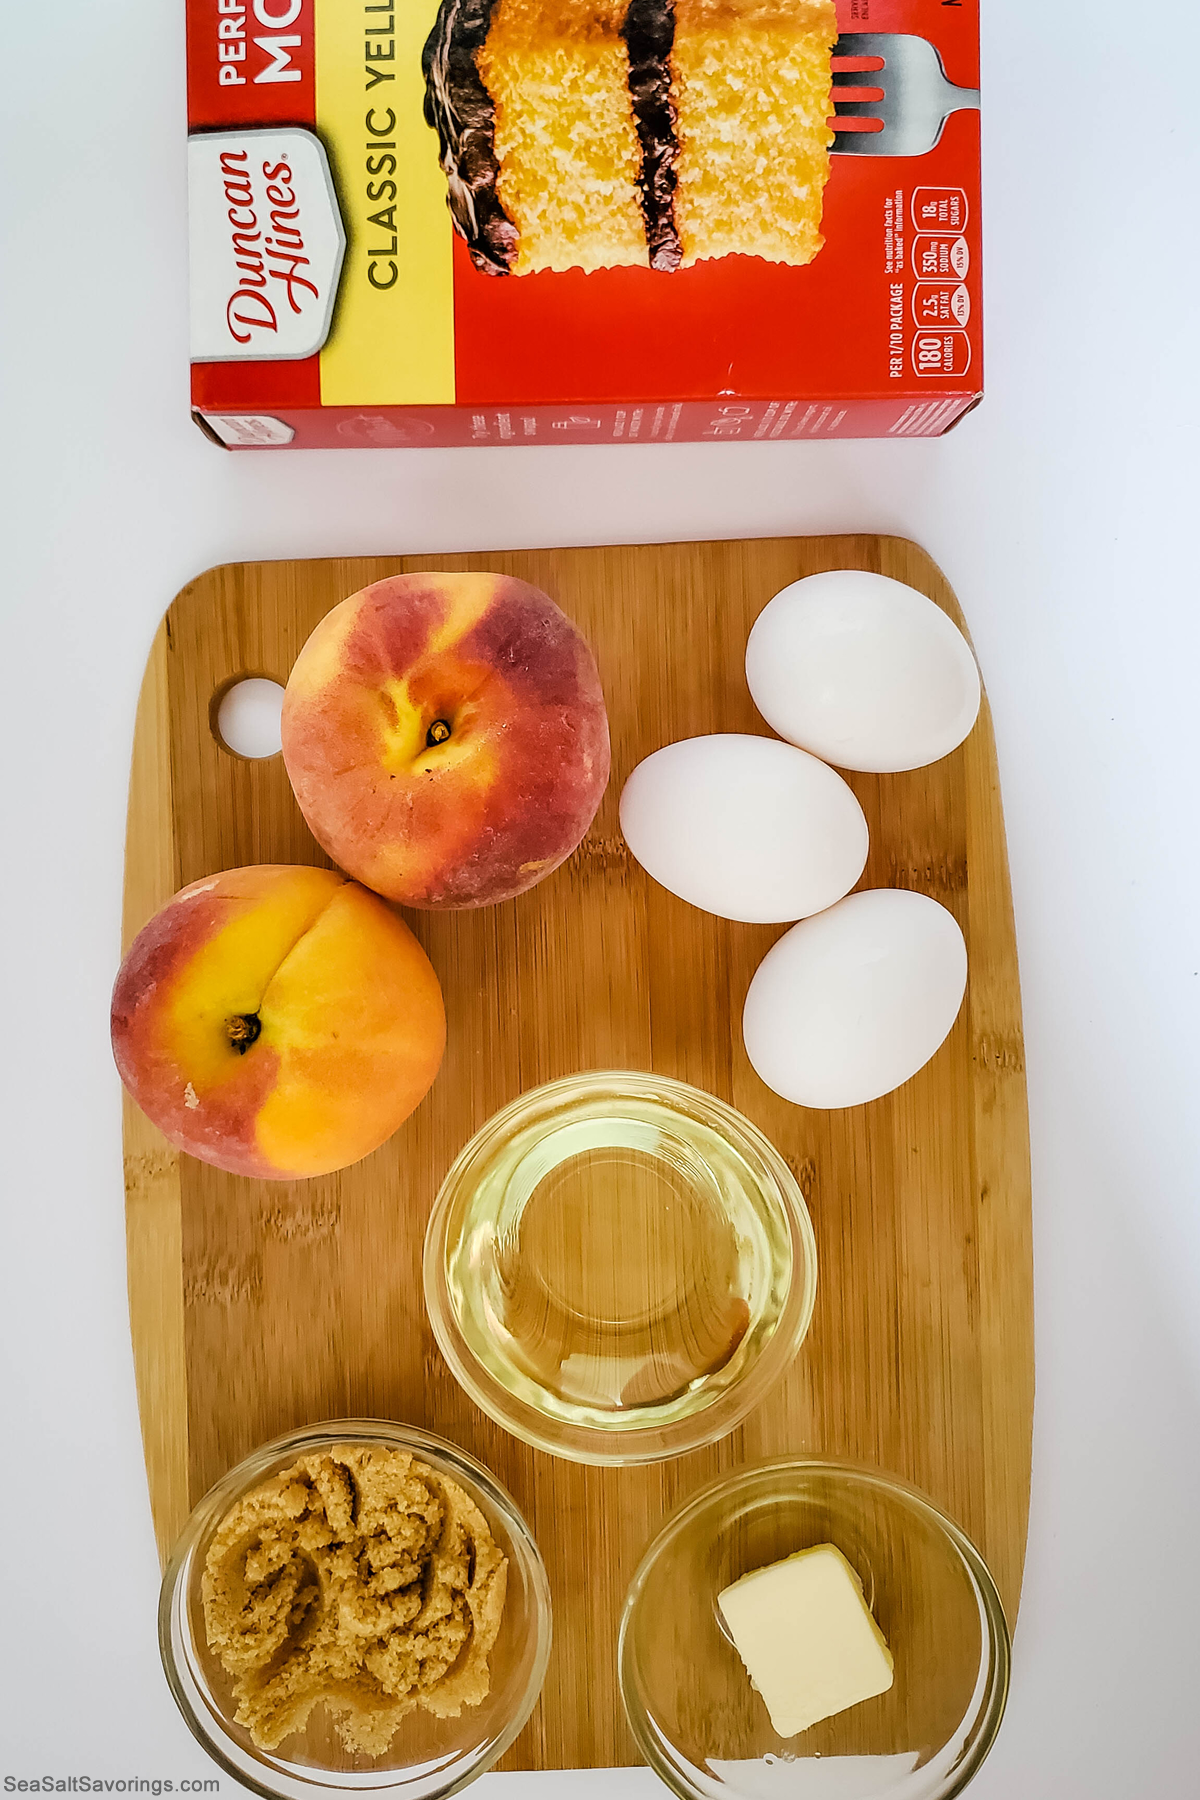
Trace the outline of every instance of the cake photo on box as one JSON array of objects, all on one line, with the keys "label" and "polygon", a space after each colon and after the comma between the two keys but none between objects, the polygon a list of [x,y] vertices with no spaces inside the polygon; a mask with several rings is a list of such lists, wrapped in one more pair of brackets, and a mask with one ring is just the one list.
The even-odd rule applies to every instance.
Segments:
[{"label": "cake photo on box", "polygon": [[737,252],[791,265],[808,264],[821,248],[822,196],[830,165],[831,55],[838,33],[833,0],[443,0],[423,55],[426,121],[437,130],[452,217],[480,271],[496,275],[634,265],[669,272]]}]

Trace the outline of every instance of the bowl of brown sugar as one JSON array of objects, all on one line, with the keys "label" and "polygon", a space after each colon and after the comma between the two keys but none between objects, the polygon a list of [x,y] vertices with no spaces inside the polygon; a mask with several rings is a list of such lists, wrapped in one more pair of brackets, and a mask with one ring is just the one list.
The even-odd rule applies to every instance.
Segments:
[{"label": "bowl of brown sugar", "polygon": [[525,1521],[502,1486],[465,1452],[431,1434],[387,1422],[354,1420],[318,1424],[263,1445],[233,1470],[196,1505],[164,1575],[159,1614],[160,1647],[170,1689],[189,1727],[217,1762],[253,1792],[286,1800],[328,1791],[373,1791],[424,1800],[451,1793],[492,1765],[512,1743],[537,1701],[550,1649],[551,1611],[545,1568]]}]

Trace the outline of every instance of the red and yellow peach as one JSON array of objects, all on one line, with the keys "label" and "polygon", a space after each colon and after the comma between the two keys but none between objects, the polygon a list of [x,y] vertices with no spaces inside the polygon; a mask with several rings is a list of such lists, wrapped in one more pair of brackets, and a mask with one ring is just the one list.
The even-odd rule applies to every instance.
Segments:
[{"label": "red and yellow peach", "polygon": [[133,1099],[174,1144],[190,1154],[233,1173],[283,1179],[323,1174],[357,1161],[382,1144],[422,1100],[438,1071],[445,1043],[445,1015],[438,977],[411,931],[380,898],[332,871],[303,867],[260,866],[225,872],[183,888],[139,933],[121,966],[112,1001],[112,1041],[118,1070]]},{"label": "red and yellow peach", "polygon": [[300,652],[288,682],[283,709],[283,754],[295,795],[311,831],[332,859],[357,880],[393,900],[421,908],[464,908],[499,902],[521,893],[561,864],[583,839],[604,793],[609,771],[609,735],[601,685],[590,650],[575,626],[545,594],[522,581],[490,573],[428,573],[387,578],[346,599],[320,622]]}]

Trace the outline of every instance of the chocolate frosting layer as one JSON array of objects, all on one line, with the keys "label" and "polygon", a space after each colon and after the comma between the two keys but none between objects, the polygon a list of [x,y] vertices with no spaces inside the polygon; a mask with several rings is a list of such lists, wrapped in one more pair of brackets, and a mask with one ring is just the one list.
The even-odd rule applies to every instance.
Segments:
[{"label": "chocolate frosting layer", "polygon": [[443,0],[423,51],[422,66],[426,82],[425,119],[438,132],[441,165],[448,178],[448,204],[456,230],[467,242],[475,267],[490,275],[509,275],[517,250],[518,230],[503,208],[497,192],[498,165],[494,147],[494,104],[478,73],[475,58],[486,40],[496,0]]},{"label": "chocolate frosting layer", "polygon": [[642,156],[639,183],[650,265],[657,270],[672,271],[678,268],[683,254],[673,212],[679,145],[675,134],[676,114],[671,98],[671,57],[675,25],[673,0],[631,0],[622,29],[629,57],[629,90]]}]

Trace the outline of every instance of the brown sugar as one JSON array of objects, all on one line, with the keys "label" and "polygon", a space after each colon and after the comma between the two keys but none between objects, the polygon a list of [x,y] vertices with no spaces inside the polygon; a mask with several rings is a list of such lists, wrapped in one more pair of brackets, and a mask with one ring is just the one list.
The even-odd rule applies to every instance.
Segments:
[{"label": "brown sugar", "polygon": [[234,1681],[237,1720],[261,1748],[274,1749],[324,1705],[347,1751],[382,1755],[404,1717],[418,1707],[445,1718],[483,1701],[490,1688],[489,1656],[500,1630],[508,1567],[478,1507],[459,1485],[405,1452],[376,1447],[340,1445],[307,1455],[245,1495],[222,1520],[207,1553],[201,1585],[208,1646]]}]

